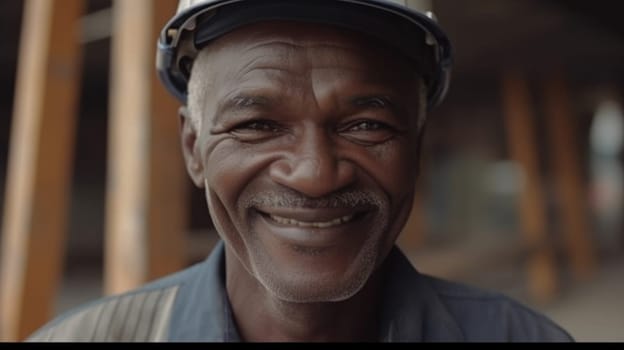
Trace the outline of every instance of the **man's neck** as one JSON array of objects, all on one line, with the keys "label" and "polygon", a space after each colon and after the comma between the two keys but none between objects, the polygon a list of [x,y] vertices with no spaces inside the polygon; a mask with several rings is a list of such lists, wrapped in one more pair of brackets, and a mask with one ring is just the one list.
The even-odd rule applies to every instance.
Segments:
[{"label": "man's neck", "polygon": [[267,291],[254,277],[249,275],[236,257],[226,254],[226,286],[234,317],[240,335],[243,340],[252,342],[283,341],[295,342],[334,341],[342,342],[351,341],[377,341],[378,328],[377,303],[380,287],[379,278],[376,273],[357,294],[345,301],[316,303],[296,303],[280,300]]}]

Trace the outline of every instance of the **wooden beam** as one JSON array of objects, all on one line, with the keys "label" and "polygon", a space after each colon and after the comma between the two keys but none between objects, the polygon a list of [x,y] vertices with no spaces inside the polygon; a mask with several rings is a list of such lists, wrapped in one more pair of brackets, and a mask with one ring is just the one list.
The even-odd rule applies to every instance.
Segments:
[{"label": "wooden beam", "polygon": [[186,190],[187,180],[184,170],[178,138],[177,109],[179,105],[163,88],[156,75],[154,59],[158,34],[167,19],[175,13],[177,0],[116,0],[113,5],[113,21],[112,70],[109,145],[109,168],[107,188],[107,208],[105,250],[105,293],[118,293],[138,286],[148,281],[179,269],[185,265],[185,246],[184,237],[187,201]]},{"label": "wooden beam", "polygon": [[588,216],[589,208],[585,205],[588,201],[587,192],[587,187],[582,178],[582,173],[579,143],[577,141],[575,116],[571,111],[570,103],[566,86],[561,76],[555,76],[545,83],[546,116],[550,143],[551,157],[554,167],[556,192],[558,207],[560,214],[562,235],[566,252],[571,264],[573,275],[578,279],[582,280],[590,277],[595,268],[596,262]]},{"label": "wooden beam", "polygon": [[558,288],[556,267],[552,245],[548,236],[545,203],[540,177],[534,113],[531,108],[531,102],[528,83],[518,72],[507,72],[502,79],[503,105],[507,133],[507,137],[511,158],[520,164],[523,170],[523,177],[524,181],[519,203],[519,210],[522,233],[525,241],[530,250],[528,265],[528,285],[531,296],[538,302],[548,302],[555,296]]},{"label": "wooden beam", "polygon": [[25,4],[19,56],[16,92],[11,139],[4,216],[0,289],[1,297],[0,312],[2,316],[0,326],[1,338],[6,341],[21,340],[47,321],[52,314],[57,289],[61,280],[67,228],[68,196],[70,190],[76,122],[77,100],[81,68],[81,51],[78,43],[79,29],[78,20],[83,10],[83,0],[28,0]]}]

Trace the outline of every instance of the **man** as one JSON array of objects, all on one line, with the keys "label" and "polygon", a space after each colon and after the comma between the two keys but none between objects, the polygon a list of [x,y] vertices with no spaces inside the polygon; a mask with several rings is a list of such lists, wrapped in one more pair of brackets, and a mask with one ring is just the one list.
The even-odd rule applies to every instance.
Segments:
[{"label": "man", "polygon": [[205,190],[209,213],[222,240],[206,261],[129,293],[100,300],[62,316],[36,333],[30,340],[201,341],[569,341],[569,335],[548,319],[504,297],[418,274],[394,244],[410,213],[417,174],[419,150],[426,120],[426,110],[441,101],[448,86],[451,47],[433,20],[407,7],[382,0],[269,1],[182,0],[178,14],[168,24],[159,43],[158,69],[167,87],[186,104],[181,110],[181,139],[187,170],[194,183]]}]

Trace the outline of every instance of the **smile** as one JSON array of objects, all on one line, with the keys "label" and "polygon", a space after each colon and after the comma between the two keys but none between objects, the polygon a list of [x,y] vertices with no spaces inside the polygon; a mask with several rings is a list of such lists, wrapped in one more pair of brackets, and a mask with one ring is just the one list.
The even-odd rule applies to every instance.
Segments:
[{"label": "smile", "polygon": [[374,217],[372,209],[363,207],[321,208],[285,208],[262,208],[266,211],[255,209],[261,219],[255,231],[277,240],[290,246],[295,246],[299,249],[328,249],[332,247],[355,245],[367,236],[366,232],[370,229]]},{"label": "smile", "polygon": [[356,216],[353,214],[347,215],[331,220],[327,221],[302,221],[290,218],[283,217],[275,215],[270,215],[271,219],[279,224],[286,225],[296,226],[304,228],[328,228],[350,222]]}]

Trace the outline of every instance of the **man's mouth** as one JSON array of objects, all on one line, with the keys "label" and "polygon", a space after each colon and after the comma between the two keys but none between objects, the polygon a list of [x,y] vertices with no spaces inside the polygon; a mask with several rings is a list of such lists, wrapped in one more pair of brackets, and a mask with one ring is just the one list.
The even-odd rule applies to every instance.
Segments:
[{"label": "man's mouth", "polygon": [[343,216],[327,221],[302,221],[272,214],[268,216],[278,224],[294,226],[305,228],[328,228],[336,226],[347,223],[354,219],[354,217],[357,215],[353,214]]},{"label": "man's mouth", "polygon": [[374,207],[355,207],[293,208],[283,207],[255,208],[256,213],[264,220],[257,221],[259,232],[266,234],[290,245],[300,248],[326,248],[354,244],[365,237],[373,217]]},{"label": "man's mouth", "polygon": [[325,248],[352,240],[359,235],[354,233],[364,232],[367,221],[362,219],[369,216],[370,210],[350,208],[317,208],[313,209],[293,208],[272,208],[266,211],[259,211],[265,222],[265,232],[282,240],[298,247],[317,248]]}]

